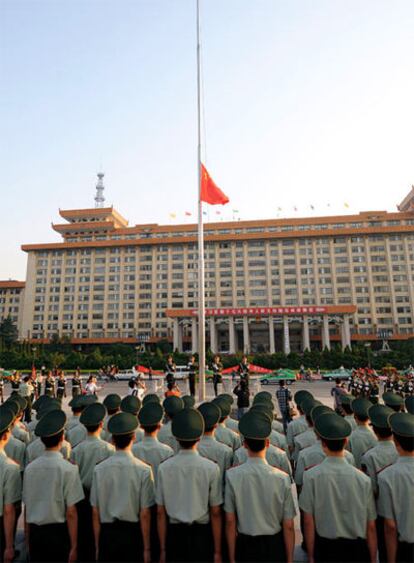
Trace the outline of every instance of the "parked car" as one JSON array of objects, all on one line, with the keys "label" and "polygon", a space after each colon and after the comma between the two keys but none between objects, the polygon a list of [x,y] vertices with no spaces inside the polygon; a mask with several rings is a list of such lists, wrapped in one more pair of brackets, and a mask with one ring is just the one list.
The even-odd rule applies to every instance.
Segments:
[{"label": "parked car", "polygon": [[296,381],[296,373],[294,370],[284,369],[280,369],[270,374],[267,374],[260,379],[261,384],[265,385],[274,384],[279,384],[281,380],[286,381],[287,385],[290,385]]},{"label": "parked car", "polygon": [[327,372],[322,374],[322,380],[334,381],[335,380],[348,380],[351,378],[352,372],[351,370],[348,370],[344,368],[339,368],[339,369]]}]

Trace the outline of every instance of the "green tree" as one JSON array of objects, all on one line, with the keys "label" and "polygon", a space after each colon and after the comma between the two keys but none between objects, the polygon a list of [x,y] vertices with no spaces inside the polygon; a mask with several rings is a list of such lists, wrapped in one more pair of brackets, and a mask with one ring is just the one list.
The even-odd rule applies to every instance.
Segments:
[{"label": "green tree", "polygon": [[18,331],[16,326],[12,320],[10,316],[7,317],[0,322],[0,345],[1,349],[5,348],[6,349],[10,349],[17,341],[18,335]]}]

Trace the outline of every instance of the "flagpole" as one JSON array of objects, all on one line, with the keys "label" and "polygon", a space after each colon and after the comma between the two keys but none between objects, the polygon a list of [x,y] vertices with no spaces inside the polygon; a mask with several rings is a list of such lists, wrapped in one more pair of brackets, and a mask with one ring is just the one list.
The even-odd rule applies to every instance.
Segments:
[{"label": "flagpole", "polygon": [[200,402],[204,401],[206,396],[205,367],[205,288],[204,257],[204,244],[203,221],[201,194],[201,71],[200,73],[201,59],[200,30],[200,19],[199,0],[196,1],[197,13],[197,123],[198,145],[197,149],[198,167],[198,263],[199,267],[198,286],[198,337],[199,359],[199,398]]}]

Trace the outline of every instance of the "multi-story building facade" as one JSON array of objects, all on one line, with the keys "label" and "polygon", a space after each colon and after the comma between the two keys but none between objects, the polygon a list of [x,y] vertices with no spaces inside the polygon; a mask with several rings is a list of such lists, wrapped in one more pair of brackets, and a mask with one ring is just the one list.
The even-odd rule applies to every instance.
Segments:
[{"label": "multi-story building facade", "polygon": [[25,283],[21,281],[11,280],[0,280],[0,321],[10,317],[10,318],[19,329],[21,326]]},{"label": "multi-story building facade", "polygon": [[[373,211],[341,216],[209,223],[205,225],[205,281],[208,341],[211,348],[218,351],[255,350],[300,350],[312,346],[329,346],[336,340],[346,346],[357,340],[374,340],[384,335],[392,339],[406,339],[414,336],[414,187],[396,212]],[[198,286],[198,268],[197,225],[164,226],[149,224],[131,226],[114,208],[98,208],[60,211],[60,216],[67,222],[52,225],[64,240],[56,243],[23,245],[22,249],[28,254],[27,274],[20,334],[21,339],[46,340],[56,334],[69,337],[77,344],[170,339],[177,348],[196,349]]]}]

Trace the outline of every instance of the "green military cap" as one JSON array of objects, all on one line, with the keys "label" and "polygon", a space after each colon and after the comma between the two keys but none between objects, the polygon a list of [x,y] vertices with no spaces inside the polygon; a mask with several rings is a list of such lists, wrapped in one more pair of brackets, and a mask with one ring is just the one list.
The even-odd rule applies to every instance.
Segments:
[{"label": "green military cap", "polygon": [[387,429],[385,428],[390,428],[388,417],[396,411],[384,405],[377,404],[370,407],[368,411],[368,414],[373,426],[380,428]]},{"label": "green military cap", "polygon": [[369,417],[368,413],[369,409],[372,405],[372,404],[368,399],[364,398],[356,398],[351,404],[351,408],[354,414],[361,417]]},{"label": "green military cap", "polygon": [[272,424],[268,415],[264,412],[253,408],[242,416],[239,422],[239,431],[244,438],[261,440],[269,437],[272,430]]},{"label": "green military cap", "polygon": [[234,401],[234,397],[231,395],[227,393],[220,393],[217,398],[221,398],[225,399],[232,405]]},{"label": "green military cap", "polygon": [[212,402],[217,405],[220,409],[221,413],[221,417],[226,417],[230,415],[231,411],[231,405],[228,401],[228,400],[217,397]]},{"label": "green military cap", "polygon": [[14,418],[14,416],[13,411],[4,405],[3,404],[0,408],[0,433],[2,434],[7,431],[13,422]]},{"label": "green military cap", "polygon": [[16,402],[19,406],[19,410],[25,410],[27,406],[28,402],[26,398],[18,394],[16,394],[9,398],[12,400]]},{"label": "green military cap", "polygon": [[109,419],[108,424],[108,430],[110,434],[115,435],[120,435],[133,433],[137,429],[138,425],[138,421],[137,417],[130,413],[126,412],[121,412],[114,415]]},{"label": "green military cap", "polygon": [[333,413],[335,411],[329,407],[325,405],[321,404],[317,404],[315,405],[314,405],[310,412],[310,416],[313,423],[319,416],[327,412],[329,412]]},{"label": "green military cap", "polygon": [[216,403],[210,402],[205,402],[198,407],[199,412],[202,414],[205,424],[205,428],[211,428],[216,425],[219,421],[221,417],[221,411],[219,407]]},{"label": "green military cap", "polygon": [[301,408],[304,413],[306,416],[310,416],[312,409],[323,404],[319,401],[318,401],[313,398],[306,398],[302,400],[301,404]]},{"label": "green military cap", "polygon": [[182,399],[178,397],[174,396],[170,396],[165,399],[163,403],[163,407],[168,416],[173,416],[175,415],[184,408],[184,403]]},{"label": "green military cap", "polygon": [[253,402],[257,402],[258,401],[260,402],[264,400],[267,401],[272,402],[272,394],[267,391],[259,391],[254,397]]},{"label": "green military cap", "polygon": [[83,395],[78,395],[74,397],[69,401],[68,406],[71,407],[72,410],[83,408]]},{"label": "green military cap", "polygon": [[273,412],[275,408],[273,402],[270,401],[265,398],[261,397],[261,398],[254,400],[252,406],[263,405]]},{"label": "green military cap", "polygon": [[295,403],[299,406],[301,402],[304,399],[308,397],[313,398],[313,394],[306,390],[298,390],[294,395],[294,399]]},{"label": "green military cap", "polygon": [[61,410],[61,402],[56,399],[51,399],[43,404],[41,408],[37,411],[37,418],[42,418],[46,413],[51,411],[54,410]]},{"label": "green military cap", "polygon": [[389,418],[389,423],[391,427],[393,433],[399,436],[411,438],[414,438],[414,415],[407,413],[398,413],[394,412]]},{"label": "green military cap", "polygon": [[106,396],[103,402],[104,406],[106,407],[108,411],[117,409],[120,407],[121,401],[121,397],[117,394],[113,393]]},{"label": "green military cap", "polygon": [[401,407],[402,404],[403,406],[404,401],[403,397],[395,393],[391,392],[387,392],[382,395],[382,398],[385,404],[386,405],[393,408],[394,407]]},{"label": "green military cap", "polygon": [[182,397],[182,399],[184,403],[184,408],[190,408],[194,407],[195,403],[195,399],[193,396],[189,395],[186,395]]},{"label": "green military cap", "polygon": [[410,414],[414,414],[414,396],[409,396],[405,398],[405,405],[406,409]]},{"label": "green military cap", "polygon": [[32,405],[33,410],[38,411],[44,403],[45,403],[52,399],[52,398],[47,395],[42,395],[37,399],[36,399]]},{"label": "green military cap", "polygon": [[354,398],[352,395],[348,394],[344,394],[340,396],[340,401],[342,405],[351,405],[352,401],[353,403]]},{"label": "green military cap", "polygon": [[159,396],[156,394],[149,394],[145,396],[144,397],[142,403],[144,405],[151,402],[155,402],[159,404],[161,404],[161,402]]},{"label": "green military cap", "polygon": [[164,411],[161,405],[157,402],[150,402],[152,401],[146,403],[139,412],[138,417],[139,422],[143,426],[152,426],[156,425],[161,422],[164,414]]},{"label": "green military cap", "polygon": [[269,407],[268,403],[256,403],[248,410],[256,413],[258,412],[266,414],[270,420],[273,420],[273,410]]},{"label": "green military cap", "polygon": [[99,425],[103,421],[105,417],[107,412],[105,406],[102,404],[97,402],[90,405],[85,408],[82,413],[80,417],[80,423],[86,426],[92,426]]},{"label": "green military cap", "polygon": [[50,437],[55,435],[59,433],[64,429],[66,422],[66,415],[63,410],[55,408],[56,409],[48,411],[44,414],[37,424],[35,428],[35,434],[40,437]]},{"label": "green military cap", "polygon": [[6,405],[12,413],[14,418],[18,415],[20,411],[20,407],[18,403],[16,401],[9,399],[4,403],[5,407]]},{"label": "green military cap", "polygon": [[178,440],[187,441],[198,440],[202,435],[204,431],[204,418],[198,410],[191,408],[186,408],[177,413],[174,417],[171,428],[173,436]]},{"label": "green military cap", "polygon": [[86,408],[88,406],[97,402],[98,402],[96,395],[92,394],[89,394],[85,395],[81,395],[81,402],[82,406]]},{"label": "green military cap", "polygon": [[347,438],[351,434],[352,430],[351,425],[341,416],[333,412],[325,412],[316,418],[314,424],[315,430],[320,437],[326,440],[339,440]]},{"label": "green military cap", "polygon": [[127,412],[133,414],[133,415],[137,415],[141,407],[141,402],[139,398],[135,396],[131,395],[130,395],[123,398],[120,404],[121,409],[123,412]]}]

